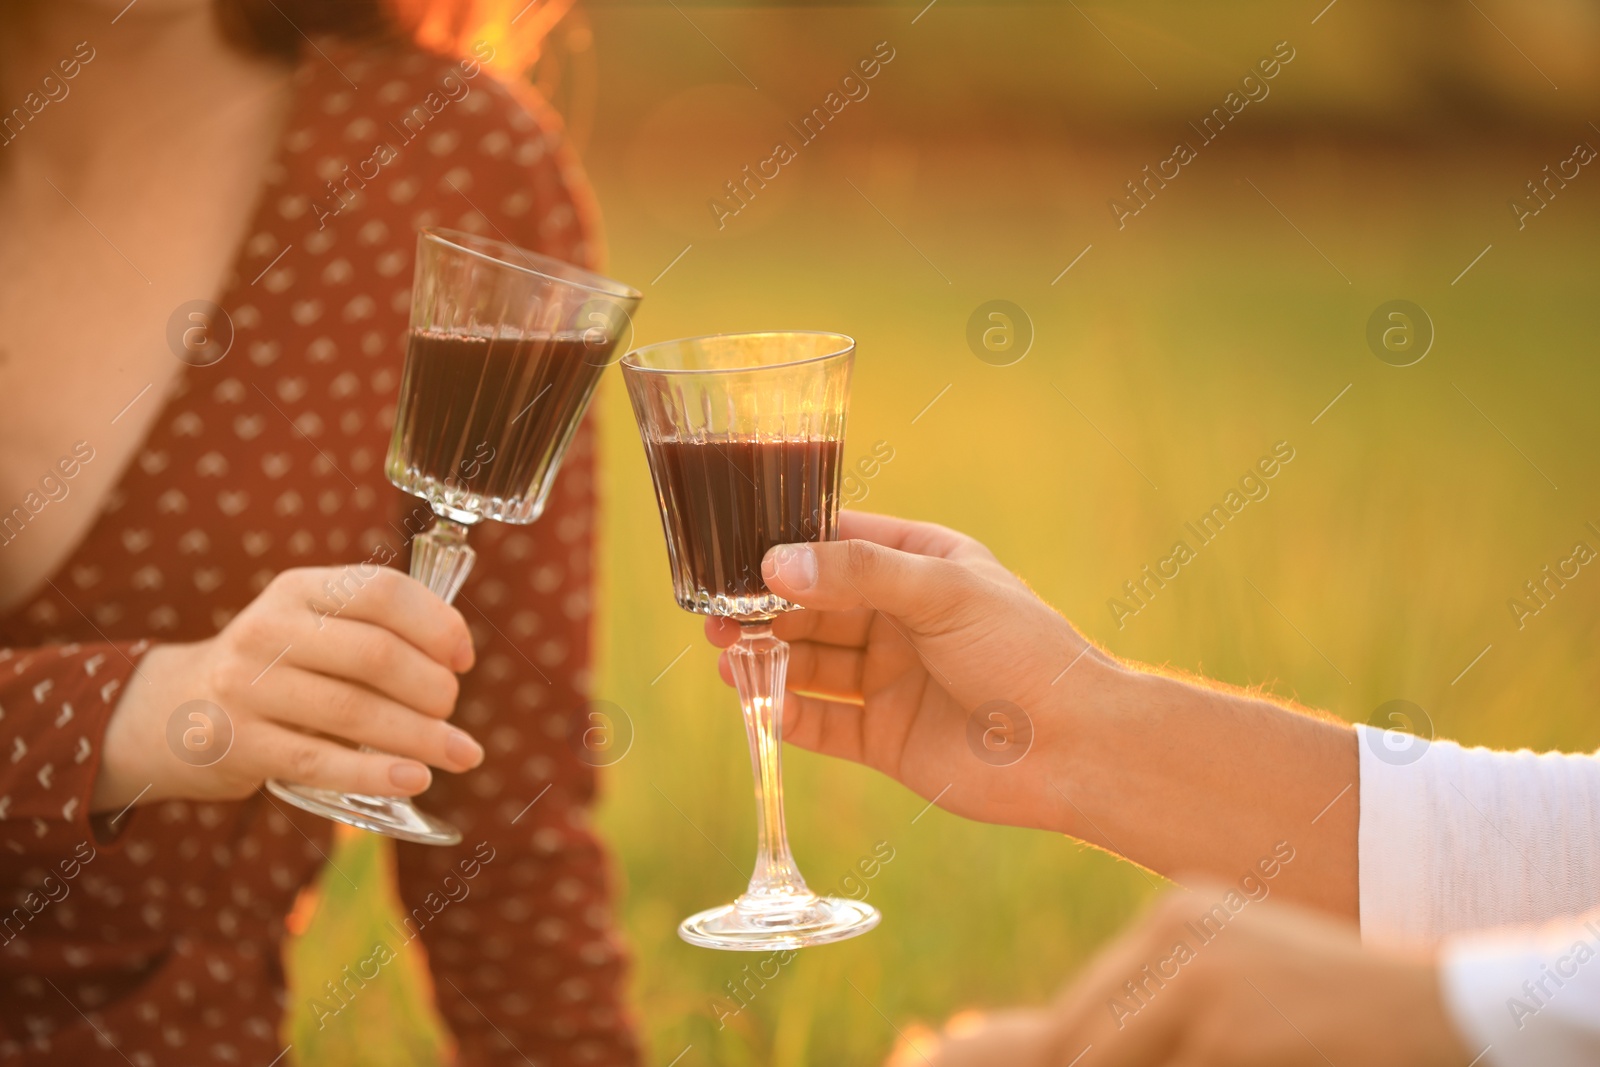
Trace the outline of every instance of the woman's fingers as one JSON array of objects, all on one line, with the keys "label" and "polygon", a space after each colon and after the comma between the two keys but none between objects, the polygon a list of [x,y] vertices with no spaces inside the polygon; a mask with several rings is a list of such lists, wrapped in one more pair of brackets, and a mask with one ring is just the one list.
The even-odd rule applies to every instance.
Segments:
[{"label": "woman's fingers", "polygon": [[433,777],[427,767],[417,761],[380,753],[364,753],[327,740],[263,722],[256,724],[241,741],[246,741],[257,781],[263,778],[278,778],[297,784],[340,791],[382,796],[413,796],[426,791]]},{"label": "woman's fingers", "polygon": [[[469,735],[446,722],[459,691],[455,674],[473,662],[470,634],[462,615],[414,579],[397,571],[367,563],[342,567],[296,568],[281,572],[212,639],[153,650],[149,662],[156,681],[144,680],[134,704],[125,697],[107,730],[108,750],[127,763],[150,762],[150,752],[161,749],[159,731],[173,704],[201,696],[225,708],[237,731],[226,758],[211,775],[190,774],[191,768],[134,775],[160,784],[152,796],[244,796],[267,778],[377,795],[414,795],[432,782],[428,765],[452,771],[466,771],[481,764],[484,750]],[[378,752],[358,752],[356,745],[369,745]],[[153,757],[170,767],[163,750]]]},{"label": "woman's fingers", "polygon": [[304,572],[309,605],[319,626],[324,628],[335,619],[361,621],[387,628],[438,662],[456,671],[466,671],[473,663],[472,640],[463,615],[415,579],[392,568],[357,563],[335,571],[313,570]]},{"label": "woman's fingers", "polygon": [[460,684],[454,672],[387,628],[347,618],[324,618],[320,632],[312,631],[292,642],[283,662],[336,678],[358,682],[406,706],[436,718],[447,718],[453,712]]},{"label": "woman's fingers", "polygon": [[418,760],[447,770],[464,771],[480,764],[484,750],[463,730],[417,712],[365,687],[287,664],[279,664],[259,680],[272,717],[278,723],[376,747],[388,753]]}]

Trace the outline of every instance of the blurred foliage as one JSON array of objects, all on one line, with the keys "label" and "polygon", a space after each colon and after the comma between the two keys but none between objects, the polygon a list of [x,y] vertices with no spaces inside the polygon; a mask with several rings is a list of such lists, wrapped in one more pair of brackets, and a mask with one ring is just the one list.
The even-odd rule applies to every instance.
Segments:
[{"label": "blurred foliage", "polygon": [[[588,163],[607,215],[611,273],[646,290],[638,342],[724,330],[800,327],[844,330],[860,340],[847,458],[888,441],[896,456],[868,483],[863,507],[943,522],[978,536],[1095,639],[1119,654],[1267,687],[1357,721],[1393,697],[1422,705],[1442,736],[1499,745],[1596,749],[1600,726],[1587,709],[1600,677],[1592,651],[1600,578],[1585,571],[1520,630],[1505,603],[1600,521],[1596,258],[1600,178],[1584,171],[1520,230],[1507,203],[1583,137],[1594,105],[1594,4],[1379,5],[1353,0],[1299,6],[1134,4],[1082,8],[1161,88],[1155,91],[1072,6],[938,4],[910,24],[920,5],[766,9],[591,4],[594,89]],[[814,886],[831,887],[881,840],[896,856],[868,886],[884,925],[856,941],[803,952],[733,1017],[726,989],[755,958],[688,947],[675,938],[680,917],[735,895],[753,847],[754,816],[743,727],[696,620],[674,607],[655,503],[620,379],[608,375],[596,403],[602,446],[602,566],[594,695],[628,709],[637,734],[629,756],[607,772],[599,824],[614,852],[634,968],[629,992],[655,1064],[876,1064],[897,1038],[960,1010],[1044,999],[1154,893],[1157,879],[1069,840],[950,818],[871,772],[789,751],[789,815],[796,855]],[[1272,92],[1119,229],[1106,205],[1279,39],[1298,48]],[[1201,557],[1119,630],[1106,602],[1280,439],[1297,457]],[[881,39],[898,50],[871,90],[719,230],[706,205]],[[293,950],[297,983],[342,966],[389,907],[367,843],[352,837],[335,858],[363,892],[326,875],[324,906]],[[417,1008],[421,977],[394,984],[366,1039],[334,1050],[295,1020],[296,1052],[317,1063],[396,1063],[439,1044]],[[1432,351],[1412,368],[1380,363],[1364,339],[1370,314],[1395,297],[1422,304],[1437,330]],[[966,346],[967,317],[996,297],[1021,305],[1035,329],[1032,351],[1009,368],[982,363]],[[1552,91],[1518,47],[1562,87]]]},{"label": "blurred foliage", "polygon": [[897,130],[928,137],[975,129],[1014,135],[1052,131],[1110,137],[1197,120],[1278,41],[1287,41],[1308,60],[1275,88],[1274,103],[1251,121],[1270,128],[1312,127],[1319,132],[1411,142],[1446,140],[1458,128],[1491,127],[1520,132],[1589,122],[1600,83],[1600,1],[1573,0],[1531,6],[1511,0],[1423,0],[1397,5],[1364,0],[1214,3],[1138,0],[1117,3],[1001,2],[958,0],[841,4],[778,3],[678,4],[588,0],[587,8],[602,31],[603,93],[623,106],[646,105],[667,85],[715,82],[757,86],[769,100],[802,112],[872,44],[884,39],[913,58],[896,71],[895,98],[875,105]]}]

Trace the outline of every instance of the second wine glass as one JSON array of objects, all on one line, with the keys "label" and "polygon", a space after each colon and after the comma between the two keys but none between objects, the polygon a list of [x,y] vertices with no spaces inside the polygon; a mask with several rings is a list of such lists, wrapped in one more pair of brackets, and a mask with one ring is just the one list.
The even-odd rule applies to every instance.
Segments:
[{"label": "second wine glass", "polygon": [[[558,260],[499,241],[459,231],[425,228],[419,235],[405,363],[385,474],[394,485],[427,502],[402,520],[407,534],[412,536],[411,575],[450,604],[475,562],[467,531],[483,519],[529,524],[542,513],[557,471],[599,379],[627,335],[641,295],[630,287]],[[406,797],[360,794],[269,779],[265,786],[280,799],[334,820],[409,841],[443,846],[459,843],[461,832],[447,821],[420,810]]]},{"label": "second wine glass", "polygon": [[808,888],[790,852],[785,826],[781,762],[781,716],[789,649],[772,631],[771,620],[796,606],[767,589],[761,571],[764,554],[775,545],[833,539],[837,532],[837,505],[853,340],[837,333],[772,332],[722,335],[661,343],[635,350],[622,359],[623,372],[648,457],[664,528],[678,604],[691,612],[729,617],[740,622],[740,639],[728,651],[747,729],[758,807],[758,853],[748,888],[736,901],[684,919],[678,931],[685,941],[710,948],[763,951],[821,944],[856,936],[878,925],[879,912],[860,900],[819,896]]}]

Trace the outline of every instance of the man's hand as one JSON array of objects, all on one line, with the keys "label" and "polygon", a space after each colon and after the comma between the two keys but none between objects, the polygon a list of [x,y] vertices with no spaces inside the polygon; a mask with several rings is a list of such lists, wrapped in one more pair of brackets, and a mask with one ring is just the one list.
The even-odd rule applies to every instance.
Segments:
[{"label": "man's hand", "polygon": [[[808,609],[783,615],[773,622],[774,634],[792,644],[783,727],[786,742],[870,765],[952,812],[983,821],[1062,830],[1064,801],[1042,774],[1060,747],[1070,743],[1061,708],[1091,690],[1108,693],[1107,674],[1127,675],[973,539],[938,525],[845,511],[838,542],[778,547],[768,554],[763,573],[770,589]],[[711,641],[724,649],[738,639],[738,625],[730,620],[712,617],[706,625]],[[724,681],[732,681],[725,655],[721,664]]]},{"label": "man's hand", "polygon": [[[1096,647],[973,539],[938,525],[846,511],[840,517],[840,541],[772,548],[762,568],[768,588],[804,608],[775,618],[772,631],[792,645],[782,735],[793,744],[874,767],[951,812],[974,819],[1067,833],[1160,872],[1188,871],[1225,879],[1255,863],[1265,842],[1290,841],[1301,858],[1277,881],[1276,893],[1353,919],[1356,913],[1357,749],[1354,732],[1342,724],[1299,713],[1263,696],[1123,663]],[[705,626],[711,642],[725,648],[738,639],[737,623],[714,617]],[[724,655],[723,680],[733,680]]]},{"label": "man's hand", "polygon": [[891,1063],[927,1062],[934,1067],[1127,1067],[1146,1065],[1197,1067],[1466,1067],[1472,1056],[1462,1046],[1443,1006],[1436,969],[1429,961],[1364,949],[1353,926],[1277,901],[1248,902],[1234,913],[1223,903],[1232,891],[1235,904],[1242,899],[1233,888],[1205,886],[1165,897],[1142,921],[1102,952],[1050,1008],[996,1014],[991,1025],[966,1026],[934,1048],[900,1049]]}]

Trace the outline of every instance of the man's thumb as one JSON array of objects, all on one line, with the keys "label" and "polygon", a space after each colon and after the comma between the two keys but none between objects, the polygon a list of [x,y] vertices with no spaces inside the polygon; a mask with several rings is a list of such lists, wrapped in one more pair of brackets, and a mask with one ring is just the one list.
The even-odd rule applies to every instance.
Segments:
[{"label": "man's thumb", "polygon": [[965,569],[951,561],[899,551],[868,541],[856,539],[830,542],[780,545],[769,550],[763,562],[763,575],[770,590],[806,608],[837,611],[865,606],[918,624],[948,613]]}]

